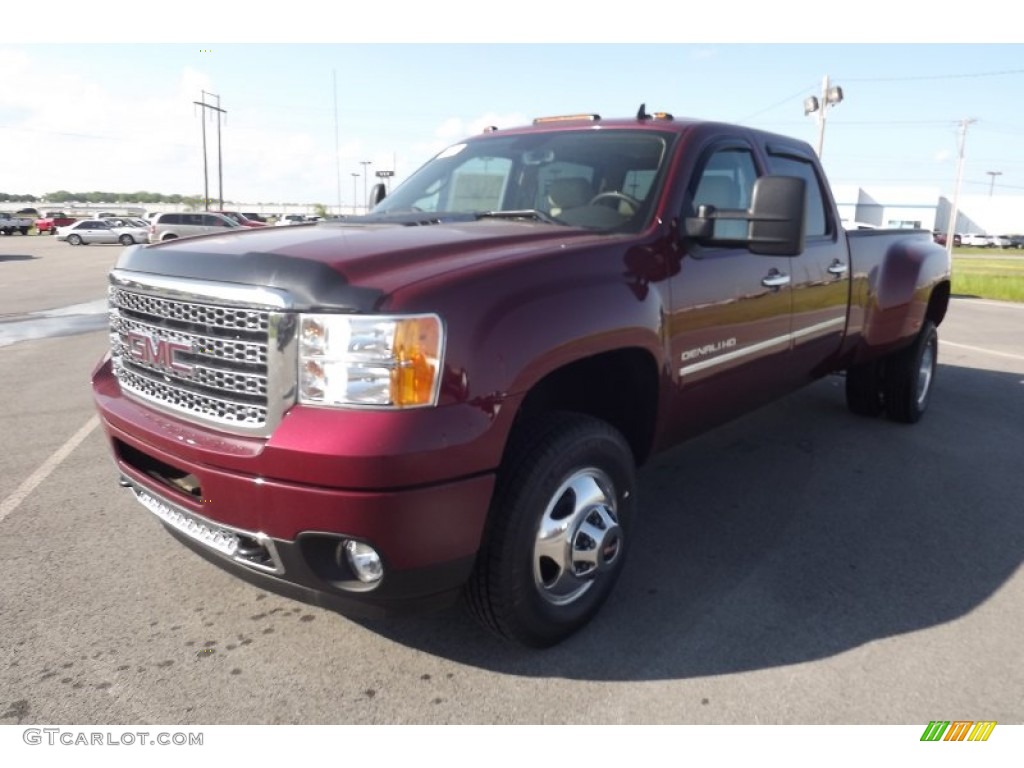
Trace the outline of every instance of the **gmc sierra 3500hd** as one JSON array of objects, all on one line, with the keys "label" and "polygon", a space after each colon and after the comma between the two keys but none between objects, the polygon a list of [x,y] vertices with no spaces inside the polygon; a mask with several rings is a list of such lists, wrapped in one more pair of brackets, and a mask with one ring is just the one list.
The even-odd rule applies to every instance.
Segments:
[{"label": "gmc sierra 3500hd", "polygon": [[936,368],[937,334],[950,294],[950,260],[925,231],[844,230],[817,157],[803,141],[726,124],[641,112],[632,120],[601,120],[596,114],[539,119],[526,128],[487,131],[441,152],[386,198],[376,187],[371,214],[337,223],[251,229],[126,249],[110,276],[111,351],[92,374],[95,398],[123,484],[181,541],[244,578],[278,592],[339,610],[389,612],[444,604],[461,593],[475,616],[501,636],[539,648],[559,642],[585,624],[598,610],[621,572],[637,510],[634,469],[654,453],[832,372],[845,370],[847,404],[856,413],[915,423],[927,408]]}]

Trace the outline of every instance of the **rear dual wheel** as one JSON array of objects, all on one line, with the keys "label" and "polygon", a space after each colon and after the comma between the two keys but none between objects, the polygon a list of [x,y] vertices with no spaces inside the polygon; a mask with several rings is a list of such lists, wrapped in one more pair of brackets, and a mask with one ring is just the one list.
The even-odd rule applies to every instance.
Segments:
[{"label": "rear dual wheel", "polygon": [[938,350],[938,338],[936,326],[932,321],[926,320],[913,344],[881,360],[853,367],[847,371],[846,384],[847,403],[850,410],[860,415],[876,416],[884,409],[890,419],[904,423],[917,423],[927,410],[936,371]]},{"label": "rear dual wheel", "polygon": [[526,427],[514,438],[500,472],[484,540],[474,572],[465,590],[469,610],[487,627],[502,637],[533,647],[547,647],[562,641],[591,620],[612,590],[623,566],[629,530],[634,513],[635,470],[632,453],[622,434],[605,422],[580,414],[552,413]]}]

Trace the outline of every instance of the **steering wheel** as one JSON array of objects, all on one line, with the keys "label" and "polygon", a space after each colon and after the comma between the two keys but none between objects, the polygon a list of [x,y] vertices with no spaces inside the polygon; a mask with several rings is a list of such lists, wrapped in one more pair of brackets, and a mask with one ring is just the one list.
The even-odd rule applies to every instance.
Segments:
[{"label": "steering wheel", "polygon": [[611,200],[622,201],[628,204],[632,209],[630,216],[635,215],[641,206],[641,202],[624,193],[617,191],[607,191],[598,194],[591,199],[589,203],[592,206],[603,200]]}]

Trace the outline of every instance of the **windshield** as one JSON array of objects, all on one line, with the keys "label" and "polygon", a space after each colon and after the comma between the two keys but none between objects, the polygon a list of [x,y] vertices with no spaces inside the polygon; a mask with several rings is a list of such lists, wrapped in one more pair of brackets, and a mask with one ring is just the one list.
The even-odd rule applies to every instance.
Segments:
[{"label": "windshield", "polygon": [[437,155],[373,209],[370,216],[411,212],[493,214],[500,212],[532,212],[535,218],[605,231],[639,231],[648,223],[674,135],[650,131],[588,129],[512,136],[492,134],[452,146]]}]

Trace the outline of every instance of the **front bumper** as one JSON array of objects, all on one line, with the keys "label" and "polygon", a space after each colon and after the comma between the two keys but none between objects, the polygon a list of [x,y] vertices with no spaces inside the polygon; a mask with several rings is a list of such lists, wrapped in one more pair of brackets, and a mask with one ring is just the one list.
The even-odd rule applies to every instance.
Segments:
[{"label": "front bumper", "polygon": [[160,519],[169,533],[205,559],[256,586],[306,603],[350,614],[367,617],[426,612],[447,606],[456,599],[474,564],[473,555],[425,566],[398,571],[386,571],[385,579],[371,591],[357,580],[338,556],[337,546],[346,536],[322,532],[307,532],[299,535],[295,541],[277,540],[260,533],[226,526],[192,512],[164,495],[154,492],[132,478],[122,475],[119,483],[131,491],[142,505]]},{"label": "front bumper", "polygon": [[[374,449],[393,469],[378,468],[361,475],[373,479],[389,475],[391,485],[355,489],[335,486],[331,481],[349,476],[347,471],[322,471],[351,461],[333,450],[325,456],[323,428],[303,443],[321,452],[307,456],[295,450],[297,439],[285,450],[281,444],[218,434],[155,412],[121,395],[106,363],[94,373],[94,394],[121,479],[172,534],[211,561],[254,584],[307,602],[354,613],[406,612],[447,602],[467,580],[479,547],[494,485],[494,472],[483,470],[463,477],[422,481],[427,456],[421,456],[411,482],[401,468],[415,457],[390,457],[383,435],[377,437]],[[338,553],[340,544],[349,539],[368,543],[380,554],[385,576],[371,588],[357,580]],[[371,460],[364,456],[350,459],[364,464]],[[236,551],[224,543],[235,537]]]}]

